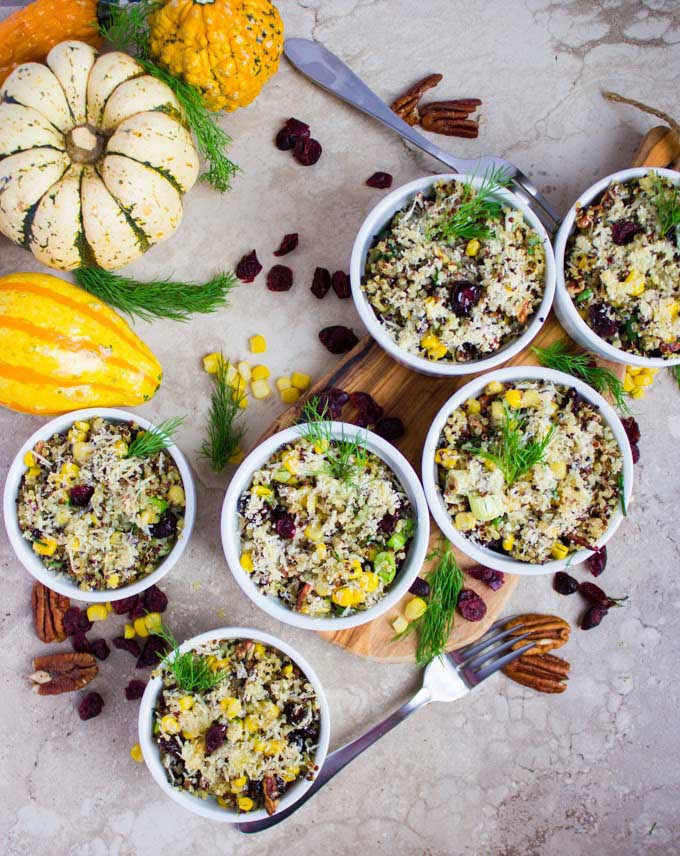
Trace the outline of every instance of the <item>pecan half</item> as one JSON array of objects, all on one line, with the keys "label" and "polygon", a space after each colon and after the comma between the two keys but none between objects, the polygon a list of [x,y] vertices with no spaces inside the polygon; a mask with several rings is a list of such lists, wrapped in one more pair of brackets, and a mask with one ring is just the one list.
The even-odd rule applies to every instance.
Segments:
[{"label": "pecan half", "polygon": [[477,138],[479,131],[479,126],[477,122],[471,119],[459,118],[456,116],[455,111],[450,115],[444,112],[435,112],[421,115],[421,125],[426,130],[448,136],[455,136],[465,138]]},{"label": "pecan half", "polygon": [[33,667],[36,671],[28,678],[34,682],[34,691],[41,695],[54,695],[81,689],[94,679],[98,672],[98,667],[92,654],[84,653],[67,652],[49,654],[34,658]]},{"label": "pecan half", "polygon": [[265,775],[262,782],[263,786],[263,790],[264,806],[269,816],[273,815],[278,807],[280,794],[276,782],[274,775]]},{"label": "pecan half", "polygon": [[31,599],[33,619],[36,632],[39,639],[45,643],[60,642],[66,640],[66,633],[64,629],[63,618],[70,605],[70,599],[51,590],[38,581],[33,584]]},{"label": "pecan half", "polygon": [[510,636],[518,636],[528,633],[527,637],[514,644],[512,649],[518,649],[531,641],[535,642],[535,646],[522,656],[535,656],[560,647],[568,641],[570,633],[570,624],[562,618],[555,616],[532,614],[524,614],[509,621],[504,625],[504,629],[518,628]]},{"label": "pecan half", "polygon": [[238,643],[237,643],[234,650],[236,655],[239,659],[244,660],[248,658],[254,650],[255,645],[254,641],[250,640],[244,640]]},{"label": "pecan half", "polygon": [[550,654],[543,654],[533,655],[523,654],[514,661],[505,666],[502,670],[509,678],[518,683],[543,693],[561,693],[566,690],[570,667],[567,661]]},{"label": "pecan half", "polygon": [[296,600],[296,611],[300,611],[303,605],[305,600],[308,593],[312,587],[311,583],[305,582],[299,587]]},{"label": "pecan half", "polygon": [[453,99],[429,102],[419,108],[421,117],[430,113],[439,113],[456,114],[463,118],[474,112],[482,103],[480,99],[471,99]]},{"label": "pecan half", "polygon": [[391,108],[401,118],[410,125],[416,125],[420,119],[419,115],[418,104],[423,94],[430,89],[436,87],[443,77],[441,74],[431,74],[420,80],[408,89],[392,103]]}]

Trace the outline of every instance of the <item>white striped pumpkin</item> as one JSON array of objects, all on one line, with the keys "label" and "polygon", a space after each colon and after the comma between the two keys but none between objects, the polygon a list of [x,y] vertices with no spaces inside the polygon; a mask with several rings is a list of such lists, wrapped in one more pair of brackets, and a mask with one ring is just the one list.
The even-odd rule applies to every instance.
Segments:
[{"label": "white striped pumpkin", "polygon": [[168,85],[147,74],[136,60],[119,51],[98,56],[94,48],[80,41],[65,41],[52,48],[44,64],[31,62],[16,67],[0,89],[0,231],[13,241],[26,247],[44,264],[64,271],[93,263],[105,269],[119,269],[174,233],[182,218],[182,195],[196,182],[199,159],[190,136],[183,123],[179,103]]}]

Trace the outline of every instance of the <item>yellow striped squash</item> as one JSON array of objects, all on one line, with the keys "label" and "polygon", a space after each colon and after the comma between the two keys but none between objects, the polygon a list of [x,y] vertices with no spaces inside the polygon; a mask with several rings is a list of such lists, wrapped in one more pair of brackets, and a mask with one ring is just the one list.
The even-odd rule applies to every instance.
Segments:
[{"label": "yellow striped squash", "polygon": [[162,369],[155,356],[124,320],[105,304],[83,290],[55,276],[35,273],[15,273],[0,278],[0,404],[13,410],[41,415],[56,414],[91,406],[133,406],[149,400],[156,392],[162,379]]}]

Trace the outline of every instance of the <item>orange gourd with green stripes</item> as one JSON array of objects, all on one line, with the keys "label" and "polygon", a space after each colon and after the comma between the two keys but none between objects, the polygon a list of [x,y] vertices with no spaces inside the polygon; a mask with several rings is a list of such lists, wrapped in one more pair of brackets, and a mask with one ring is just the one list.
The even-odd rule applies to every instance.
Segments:
[{"label": "orange gourd with green stripes", "polygon": [[13,410],[36,414],[56,414],[91,406],[133,406],[147,401],[156,393],[162,378],[162,369],[155,356],[124,320],[105,304],[83,290],[55,276],[33,273],[18,273],[0,277],[0,404]]}]

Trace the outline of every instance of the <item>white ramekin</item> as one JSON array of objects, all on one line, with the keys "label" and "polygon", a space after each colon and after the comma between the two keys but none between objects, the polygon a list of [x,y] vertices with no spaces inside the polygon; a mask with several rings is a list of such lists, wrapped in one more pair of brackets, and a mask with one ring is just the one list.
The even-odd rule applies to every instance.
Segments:
[{"label": "white ramekin", "polygon": [[[563,560],[555,560],[540,564],[522,562],[475,544],[456,528],[446,508],[439,489],[437,478],[437,467],[434,458],[444,426],[449,416],[469,398],[475,398],[490,381],[505,383],[526,380],[543,380],[574,388],[585,399],[597,408],[610,428],[621,451],[623,462],[624,490],[626,509],[630,506],[633,487],[633,461],[629,442],[620,419],[612,407],[593,388],[571,375],[541,367],[517,366],[492,372],[471,381],[462,387],[446,402],[437,415],[427,435],[423,452],[422,473],[424,489],[432,515],[445,536],[460,550],[479,564],[504,572],[521,575],[533,575],[553,573],[586,560],[594,552],[586,549],[580,550]],[[614,534],[623,520],[622,508],[617,507],[603,536],[596,542],[598,547],[606,544]]]},{"label": "white ramekin", "polygon": [[394,360],[420,373],[433,376],[452,377],[487,371],[504,363],[528,346],[545,322],[552,304],[555,288],[555,260],[549,236],[541,222],[529,207],[509,190],[499,190],[494,196],[508,206],[519,210],[541,238],[545,253],[546,267],[543,298],[538,309],[526,330],[518,339],[486,358],[467,363],[454,363],[443,361],[431,361],[421,356],[410,353],[398,346],[382,325],[361,287],[367,255],[377,236],[390,221],[396,212],[400,210],[419,192],[427,193],[435,183],[442,181],[466,181],[477,187],[484,178],[461,174],[436,174],[413,181],[394,190],[375,206],[364,221],[355,240],[351,257],[350,272],[352,294],[358,313],[371,336]]},{"label": "white ramekin", "polygon": [[574,223],[578,206],[585,207],[595,200],[613,182],[626,182],[653,172],[670,179],[676,184],[680,183],[680,173],[673,170],[658,168],[639,167],[622,170],[607,176],[588,188],[576,201],[569,210],[562,222],[555,239],[555,261],[557,272],[555,302],[555,312],[562,326],[569,336],[583,348],[608,360],[635,366],[662,368],[680,364],[680,353],[675,357],[667,359],[640,356],[615,347],[597,335],[579,314],[573,301],[567,290],[564,271],[565,267],[565,254],[567,243],[574,229]]},{"label": "white ramekin", "polygon": [[[234,823],[260,820],[268,817],[265,808],[245,813],[221,807],[212,796],[205,799],[171,786],[161,762],[160,751],[153,733],[154,714],[157,698],[162,688],[162,679],[153,675],[147,685],[142,699],[139,714],[139,741],[146,765],[156,782],[169,797],[189,811],[206,818],[220,822]],[[277,649],[289,657],[300,669],[314,689],[319,703],[320,721],[320,733],[313,764],[320,770],[327,755],[330,736],[330,711],[323,688],[318,676],[307,660],[292,647],[278,638],[251,628],[229,627],[208,631],[186,641],[178,648],[182,653],[194,647],[214,640],[235,639],[249,639]],[[293,783],[281,798],[278,811],[283,811],[295,803],[313,785],[313,780],[302,778]]]},{"label": "white ramekin", "polygon": [[278,598],[263,594],[240,564],[240,538],[237,508],[239,497],[250,485],[254,472],[261,468],[279,448],[300,438],[305,425],[291,427],[267,439],[245,458],[234,475],[225,496],[221,518],[221,531],[223,547],[228,564],[237,583],[248,597],[267,614],[295,627],[320,631],[333,631],[355,627],[367,623],[388,610],[404,595],[420,570],[428,550],[429,530],[429,514],[423,489],[413,468],[399,451],[384,439],[369,431],[347,423],[332,422],[332,433],[337,438],[344,436],[350,439],[360,434],[364,436],[366,448],[380,458],[390,468],[405,491],[412,506],[416,522],[416,531],[404,563],[386,595],[373,607],[346,617],[327,618],[304,615],[287,608]]},{"label": "white ramekin", "polygon": [[3,506],[5,526],[12,546],[18,558],[27,570],[39,581],[52,590],[76,600],[94,603],[120,600],[143,591],[163,578],[178,560],[183,552],[190,537],[194,523],[196,500],[194,483],[189,465],[181,451],[173,444],[166,451],[172,456],[182,478],[186,501],[183,529],[170,553],[153,572],[129,585],[114,589],[84,591],[66,574],[55,574],[46,568],[27,540],[23,538],[19,526],[17,512],[17,500],[21,479],[26,469],[23,459],[25,454],[33,449],[36,443],[41,440],[46,441],[55,434],[68,430],[76,421],[85,421],[96,416],[113,421],[133,421],[147,430],[154,427],[148,420],[134,413],[115,408],[89,408],[59,415],[47,422],[31,435],[21,447],[10,466],[5,484]]}]

